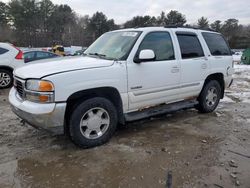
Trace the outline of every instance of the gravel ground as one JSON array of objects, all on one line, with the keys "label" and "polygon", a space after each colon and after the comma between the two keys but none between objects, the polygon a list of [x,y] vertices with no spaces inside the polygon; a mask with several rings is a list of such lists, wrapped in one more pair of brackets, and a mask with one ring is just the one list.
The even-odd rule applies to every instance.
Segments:
[{"label": "gravel ground", "polygon": [[201,188],[205,187],[224,188],[239,187],[250,188],[250,67],[245,66],[236,66],[235,82],[231,88],[227,90],[226,95],[215,112],[210,114],[200,114],[195,110],[180,111],[176,113],[135,122],[120,128],[108,144],[92,149],[84,150],[77,148],[66,136],[54,136],[44,131],[37,130],[28,125],[23,123],[11,112],[8,102],[8,90],[0,90],[0,187],[61,187],[127,187],[166,187],[167,178],[171,171],[173,188]]}]

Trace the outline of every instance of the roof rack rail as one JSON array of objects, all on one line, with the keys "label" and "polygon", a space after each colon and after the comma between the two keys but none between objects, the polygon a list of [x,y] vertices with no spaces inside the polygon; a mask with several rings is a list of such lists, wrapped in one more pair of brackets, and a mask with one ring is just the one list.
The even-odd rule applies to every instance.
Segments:
[{"label": "roof rack rail", "polygon": [[199,28],[189,26],[177,25],[166,25],[163,27],[168,28],[186,28],[197,29]]},{"label": "roof rack rail", "polygon": [[200,28],[192,26],[185,26],[171,25],[167,25],[163,27],[166,28],[182,28],[193,29],[197,29],[211,31],[217,32],[216,31],[210,28]]},{"label": "roof rack rail", "polygon": [[201,30],[213,31],[211,32],[218,32],[216,30],[209,28],[205,28]]}]

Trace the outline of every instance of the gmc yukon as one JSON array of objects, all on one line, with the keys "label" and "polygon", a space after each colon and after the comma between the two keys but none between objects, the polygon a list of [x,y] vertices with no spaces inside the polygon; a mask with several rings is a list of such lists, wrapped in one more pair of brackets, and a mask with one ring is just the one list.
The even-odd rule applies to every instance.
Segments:
[{"label": "gmc yukon", "polygon": [[117,125],[136,120],[181,109],[194,107],[203,113],[209,113],[215,110],[219,102],[223,98],[225,88],[229,87],[232,82],[233,66],[233,61],[230,48],[222,35],[215,32],[195,29],[181,28],[150,27],[119,30],[106,33],[96,40],[85,52],[84,56],[67,59],[54,59],[49,62],[30,65],[16,69],[14,73],[14,87],[10,90],[9,98],[13,111],[32,126],[45,129],[58,133],[68,133],[75,144],[85,148],[97,146],[107,142],[112,136],[116,129]]}]

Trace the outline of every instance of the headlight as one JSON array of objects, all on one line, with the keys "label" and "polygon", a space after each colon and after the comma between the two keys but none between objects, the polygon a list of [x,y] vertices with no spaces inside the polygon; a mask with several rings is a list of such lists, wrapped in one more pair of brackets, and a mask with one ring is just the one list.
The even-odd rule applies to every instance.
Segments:
[{"label": "headlight", "polygon": [[38,80],[27,80],[26,83],[26,89],[32,91],[47,92],[49,92],[54,91],[54,87],[52,83],[48,81]]},{"label": "headlight", "polygon": [[54,85],[50,81],[38,80],[27,80],[25,84],[25,95],[27,100],[35,102],[44,103],[49,103],[54,102]]}]

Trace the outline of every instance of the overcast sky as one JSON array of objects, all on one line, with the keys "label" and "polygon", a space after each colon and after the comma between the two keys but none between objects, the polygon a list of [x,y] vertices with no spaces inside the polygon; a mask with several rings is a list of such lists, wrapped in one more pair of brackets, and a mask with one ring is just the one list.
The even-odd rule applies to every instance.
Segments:
[{"label": "overcast sky", "polygon": [[[210,22],[214,21],[218,19],[223,21],[229,18],[235,18],[239,20],[241,24],[250,24],[250,0],[52,0],[53,3],[58,4],[68,4],[73,8],[76,13],[83,15],[91,15],[97,11],[101,11],[106,14],[108,18],[113,18],[117,24],[123,23],[128,20],[137,15],[145,15],[158,16],[161,11],[169,12],[171,10],[176,10],[186,15],[188,23],[194,23],[202,16],[208,17]],[[8,2],[8,0],[3,1]]]}]

